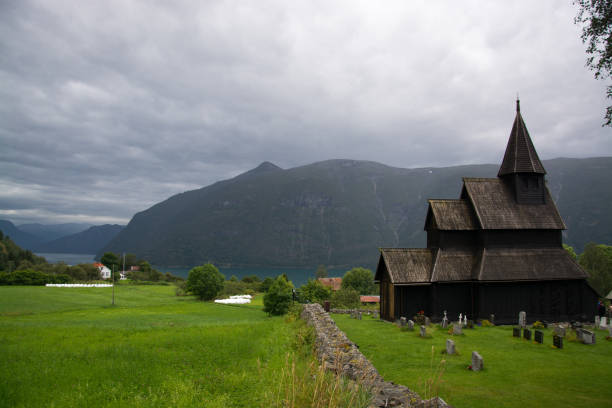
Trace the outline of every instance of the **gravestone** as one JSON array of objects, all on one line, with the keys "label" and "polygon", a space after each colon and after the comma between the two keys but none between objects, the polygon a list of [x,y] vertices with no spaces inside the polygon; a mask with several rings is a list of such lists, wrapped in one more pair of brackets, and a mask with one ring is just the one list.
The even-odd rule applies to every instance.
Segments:
[{"label": "gravestone", "polygon": [[425,326],[429,326],[431,323],[430,318],[426,316],[425,319]]},{"label": "gravestone", "polygon": [[535,342],[542,344],[543,342],[543,332],[539,330],[535,330],[534,334],[534,338]]},{"label": "gravestone", "polygon": [[563,348],[563,337],[559,336],[555,334],[554,336],[553,334],[553,343],[554,347],[561,349]]},{"label": "gravestone", "polygon": [[604,328],[607,327],[607,318],[608,317],[605,316],[601,317],[600,322],[600,328]]},{"label": "gravestone", "polygon": [[495,320],[495,316],[494,314],[490,314],[490,320],[489,318],[490,323],[494,325],[495,323],[494,324]]},{"label": "gravestone", "polygon": [[420,327],[420,336],[422,337],[426,337],[426,326],[422,325]]},{"label": "gravestone", "polygon": [[402,327],[406,326],[407,322],[407,321],[406,317],[401,317],[400,320],[400,326]]},{"label": "gravestone", "polygon": [[441,323],[441,327],[443,328],[447,328],[448,326],[448,320],[446,316],[444,316]]},{"label": "gravestone", "polygon": [[472,362],[471,366],[473,371],[479,371],[483,369],[483,359],[477,351],[472,352]]},{"label": "gravestone", "polygon": [[449,354],[455,354],[455,344],[453,340],[447,339],[446,344],[446,353]]},{"label": "gravestone", "polygon": [[461,323],[463,318],[463,317],[462,313],[459,314],[458,323]]},{"label": "gravestone", "polygon": [[464,315],[463,325],[464,327],[467,326],[467,315]]},{"label": "gravestone", "polygon": [[564,337],[565,337],[566,333],[566,328],[563,326],[559,325],[555,325],[554,328],[554,332],[557,336]]},{"label": "gravestone", "polygon": [[518,324],[521,328],[525,328],[526,326],[526,313],[525,311],[521,311],[519,314],[519,320]]},{"label": "gravestone", "polygon": [[611,338],[612,336],[612,324],[608,327],[609,335]]},{"label": "gravestone", "polygon": [[373,317],[374,319],[378,319],[380,318],[379,313],[380,312],[377,311],[373,312]]},{"label": "gravestone", "polygon": [[601,320],[600,316],[596,315],[598,316],[595,316],[595,329],[598,329],[600,326],[600,318]]},{"label": "gravestone", "polygon": [[513,337],[519,337],[520,339],[521,333],[521,329],[517,327],[513,327]]},{"label": "gravestone", "polygon": [[362,320],[362,312],[357,312],[357,318],[358,320]]},{"label": "gravestone", "polygon": [[324,311],[328,313],[330,312],[330,301],[324,301]]},{"label": "gravestone", "polygon": [[408,328],[409,330],[413,330],[414,328],[414,321],[412,320],[408,320]]},{"label": "gravestone", "polygon": [[474,324],[473,320],[468,320],[467,324],[467,328],[472,329],[474,328]]},{"label": "gravestone", "polygon": [[581,339],[584,344],[595,344],[596,342],[595,333],[588,330],[582,329],[580,330],[581,334]]},{"label": "gravestone", "polygon": [[523,338],[527,340],[531,340],[531,330],[524,328],[523,331]]},{"label": "gravestone", "polygon": [[462,333],[462,325],[460,324],[453,324],[453,335],[461,335]]}]

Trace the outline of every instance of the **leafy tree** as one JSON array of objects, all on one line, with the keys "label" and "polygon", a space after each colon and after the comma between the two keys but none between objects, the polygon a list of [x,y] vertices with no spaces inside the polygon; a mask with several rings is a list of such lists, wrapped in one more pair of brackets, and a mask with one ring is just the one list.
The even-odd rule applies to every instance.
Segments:
[{"label": "leafy tree", "polygon": [[327,270],[325,266],[326,265],[319,265],[316,271],[316,273],[315,275],[317,279],[320,278],[324,278],[328,276]]},{"label": "leafy tree", "polygon": [[612,289],[612,246],[592,243],[586,244],[584,252],[580,255],[579,260],[580,265],[588,272],[590,276],[588,280],[592,287],[602,296],[606,296]]},{"label": "leafy tree", "polygon": [[243,277],[241,281],[247,283],[257,283],[261,282],[261,279],[256,275],[248,275],[244,277]]},{"label": "leafy tree", "polygon": [[186,287],[188,291],[194,294],[201,300],[211,300],[215,298],[223,288],[225,278],[214,265],[209,263],[204,265],[192,268],[189,272]]},{"label": "leafy tree", "polygon": [[301,300],[315,303],[324,301],[330,298],[332,294],[331,288],[323,285],[320,281],[316,280],[309,279],[308,282],[300,287],[300,296]]},{"label": "leafy tree", "polygon": [[270,315],[283,315],[287,312],[292,302],[293,296],[293,286],[291,282],[287,281],[282,275],[276,278],[265,295],[263,300],[264,306],[264,312],[266,312]]},{"label": "leafy tree", "polygon": [[567,252],[573,260],[577,261],[577,255],[575,252],[574,248],[568,245],[564,244],[563,243],[563,247]]},{"label": "leafy tree", "polygon": [[268,292],[269,288],[271,287],[275,280],[269,277],[266,277],[260,286],[260,291],[264,293]]},{"label": "leafy tree", "polygon": [[[582,26],[581,40],[587,44],[587,59],[586,66],[592,70],[596,79],[607,79],[612,78],[612,1],[608,0],[574,0],[574,4],[577,4],[579,8],[577,16],[575,18],[575,23]],[[604,126],[612,126],[612,106],[608,106],[606,112]],[[607,97],[612,99],[612,85],[607,85]]]},{"label": "leafy tree", "polygon": [[374,283],[374,276],[370,270],[360,267],[356,267],[347,272],[344,276],[342,282],[342,288],[352,288],[356,290],[358,294],[367,295],[376,293],[376,287]]},{"label": "leafy tree", "polygon": [[105,252],[101,258],[100,262],[112,271],[116,271],[118,270],[119,262],[119,257],[115,254],[111,252]]},{"label": "leafy tree", "polygon": [[331,300],[331,307],[336,308],[341,308],[352,309],[360,307],[360,297],[359,293],[355,289],[348,287],[350,288],[343,288],[339,290],[332,293]]}]

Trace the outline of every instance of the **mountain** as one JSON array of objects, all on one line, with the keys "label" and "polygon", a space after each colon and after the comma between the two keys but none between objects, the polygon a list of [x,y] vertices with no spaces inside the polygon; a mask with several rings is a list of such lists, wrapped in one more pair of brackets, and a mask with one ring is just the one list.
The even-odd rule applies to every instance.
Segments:
[{"label": "mountain", "polygon": [[52,241],[40,244],[34,247],[37,253],[64,253],[87,254],[95,254],[107,245],[124,227],[120,225],[113,225],[107,224],[99,226],[93,226],[81,232],[74,234],[62,237]]},{"label": "mountain", "polygon": [[[270,163],[265,163],[232,179],[221,181],[206,187],[176,195],[134,216],[128,225],[101,251],[131,252],[157,265],[187,267],[210,261],[222,266],[247,267],[311,267],[322,263],[331,267],[376,266],[379,247],[425,247],[426,234],[423,230],[428,198],[458,198],[462,184],[461,177],[496,177],[499,165],[473,165],[438,168],[402,169],[368,161],[330,160],[285,170]],[[545,160],[548,185],[568,228],[564,235],[565,242],[581,250],[585,243],[592,241],[608,244],[612,242],[612,158],[568,159]]]},{"label": "mountain", "polygon": [[17,227],[22,231],[26,232],[39,238],[39,242],[47,242],[83,231],[92,226],[91,224],[81,223],[73,223],[53,224],[47,225],[36,223],[29,224],[21,224]]},{"label": "mountain", "polygon": [[7,220],[0,220],[0,229],[4,235],[8,235],[14,243],[21,247],[29,249],[40,242],[40,238],[27,232],[23,231],[15,226],[13,223]]}]

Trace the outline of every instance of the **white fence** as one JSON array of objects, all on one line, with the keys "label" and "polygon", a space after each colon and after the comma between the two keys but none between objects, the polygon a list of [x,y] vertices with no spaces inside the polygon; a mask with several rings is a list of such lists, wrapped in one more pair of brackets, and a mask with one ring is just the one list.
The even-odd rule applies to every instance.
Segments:
[{"label": "white fence", "polygon": [[49,287],[111,287],[114,285],[110,284],[47,284],[44,286]]}]

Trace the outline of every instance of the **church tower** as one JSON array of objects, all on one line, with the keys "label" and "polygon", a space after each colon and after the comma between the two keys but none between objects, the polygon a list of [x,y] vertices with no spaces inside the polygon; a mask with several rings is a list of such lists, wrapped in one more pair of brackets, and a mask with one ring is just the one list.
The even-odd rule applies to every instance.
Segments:
[{"label": "church tower", "polygon": [[520,112],[520,100],[516,101],[516,116],[501,166],[497,176],[510,185],[514,193],[517,204],[545,204],[546,197],[544,176],[546,172],[538,156]]}]

